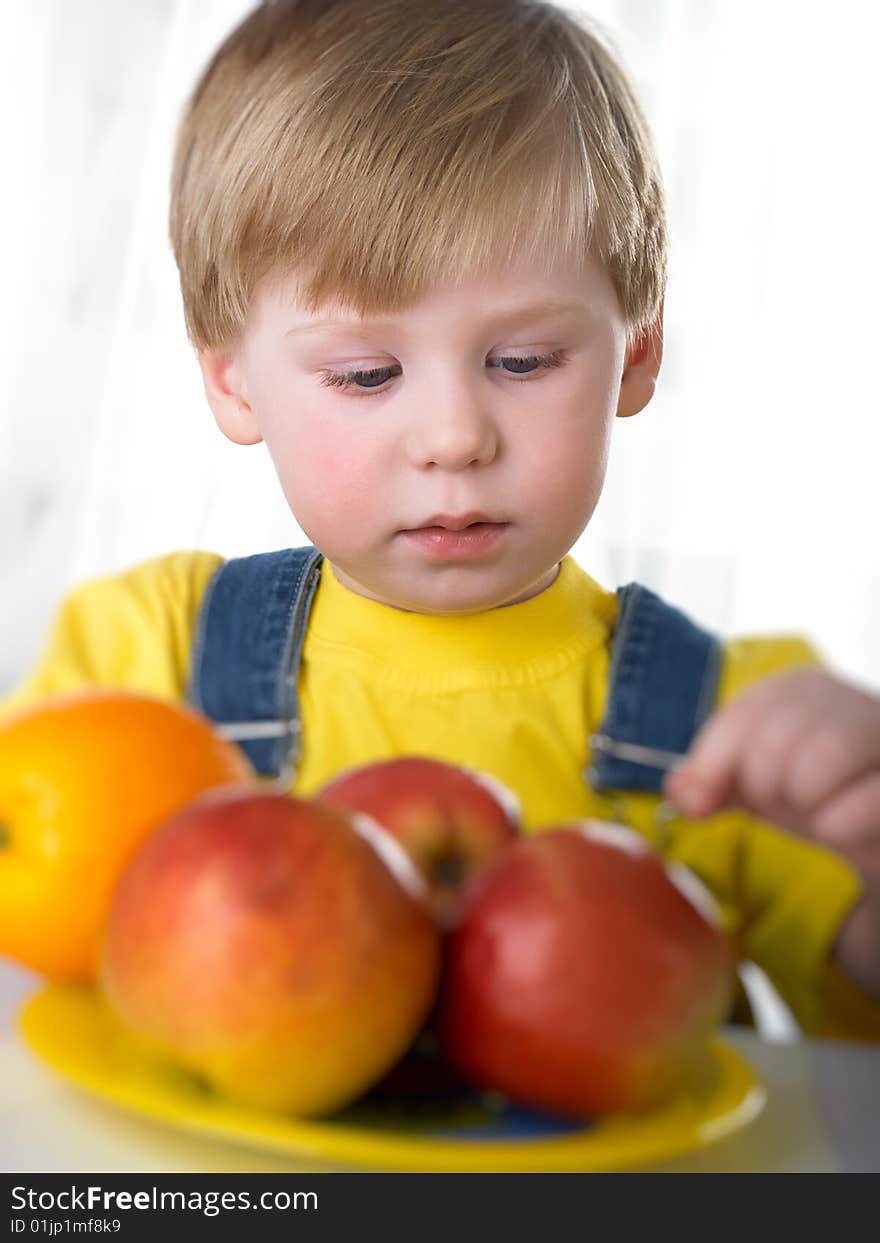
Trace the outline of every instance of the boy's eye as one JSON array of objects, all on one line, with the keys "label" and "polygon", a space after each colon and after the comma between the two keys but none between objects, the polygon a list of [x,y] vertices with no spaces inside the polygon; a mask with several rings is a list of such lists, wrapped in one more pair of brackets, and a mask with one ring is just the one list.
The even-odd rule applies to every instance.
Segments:
[{"label": "boy's eye", "polygon": [[397,364],[396,366],[366,370],[360,370],[349,372],[338,372],[326,371],[321,373],[321,383],[333,387],[342,388],[361,387],[369,389],[377,387],[396,374],[401,374],[402,370]]},{"label": "boy's eye", "polygon": [[[325,371],[321,373],[321,384],[341,389],[360,389],[364,390],[377,389],[389,379],[402,373],[402,368],[396,364],[395,366],[347,372]],[[496,356],[487,360],[486,366],[498,368],[511,375],[525,375],[562,366],[568,357],[565,350],[557,350],[545,355]]]},{"label": "boy's eye", "polygon": [[510,374],[520,375],[525,374],[530,374],[538,370],[545,370],[561,366],[565,360],[565,351],[558,350],[546,355],[502,356],[487,360],[487,366],[499,368]]}]

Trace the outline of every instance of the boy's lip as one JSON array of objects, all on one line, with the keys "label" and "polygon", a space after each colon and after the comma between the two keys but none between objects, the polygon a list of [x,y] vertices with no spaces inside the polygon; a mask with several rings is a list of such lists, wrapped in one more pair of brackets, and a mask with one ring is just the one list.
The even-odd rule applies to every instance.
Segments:
[{"label": "boy's lip", "polygon": [[492,518],[486,514],[478,511],[471,511],[460,515],[442,514],[444,513],[434,515],[413,527],[404,530],[421,530],[440,527],[452,531],[459,531],[471,525],[478,523],[497,525],[506,525],[503,521]]},{"label": "boy's lip", "polygon": [[418,550],[421,555],[431,560],[448,561],[473,560],[484,558],[498,546],[510,524],[505,522],[479,521],[463,524],[459,522],[456,528],[448,528],[437,523],[435,518],[430,525],[401,531],[405,540]]}]

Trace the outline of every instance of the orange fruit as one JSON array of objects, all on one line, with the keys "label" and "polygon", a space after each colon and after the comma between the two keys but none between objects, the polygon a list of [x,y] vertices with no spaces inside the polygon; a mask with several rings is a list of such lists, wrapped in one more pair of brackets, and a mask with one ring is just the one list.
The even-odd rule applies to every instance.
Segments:
[{"label": "orange fruit", "polygon": [[207,719],[188,707],[128,692],[92,691],[44,699],[0,722],[0,952],[56,981],[95,981],[100,944],[115,884],[134,849],[154,828],[207,787],[259,781],[241,748],[221,738]]}]

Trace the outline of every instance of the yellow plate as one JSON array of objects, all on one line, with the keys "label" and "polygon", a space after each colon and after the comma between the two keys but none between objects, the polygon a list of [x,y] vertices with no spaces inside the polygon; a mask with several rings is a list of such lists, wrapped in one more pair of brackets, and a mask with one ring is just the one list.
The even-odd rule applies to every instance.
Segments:
[{"label": "yellow plate", "polygon": [[147,1056],[119,1030],[95,993],[83,988],[53,985],[27,1000],[19,1014],[20,1031],[29,1047],[55,1070],[80,1087],[115,1104],[190,1131],[323,1164],[330,1168],[366,1168],[405,1171],[594,1171],[628,1169],[702,1148],[745,1126],[762,1110],[766,1094],[760,1080],[740,1055],[719,1039],[713,1043],[711,1068],[701,1083],[651,1114],[610,1117],[589,1125],[567,1123],[472,1095],[422,1102],[369,1098],[326,1120],[302,1120],[240,1106],[219,1096],[189,1072]]}]

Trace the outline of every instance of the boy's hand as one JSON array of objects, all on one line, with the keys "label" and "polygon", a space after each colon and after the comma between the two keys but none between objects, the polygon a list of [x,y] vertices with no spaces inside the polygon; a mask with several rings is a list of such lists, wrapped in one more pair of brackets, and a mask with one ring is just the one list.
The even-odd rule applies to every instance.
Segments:
[{"label": "boy's hand", "polygon": [[696,737],[683,765],[664,779],[663,792],[687,817],[700,818],[734,806],[835,849],[858,869],[866,886],[862,899],[849,913],[838,933],[833,954],[847,975],[869,995],[880,1001],[880,698],[822,672],[800,669],[759,681],[709,718]]},{"label": "boy's hand", "polygon": [[880,896],[880,698],[819,670],[785,672],[758,682],[710,717],[698,734],[683,765],[664,779],[663,793],[686,817],[701,818],[726,808],[739,808],[824,844],[849,857]]}]

